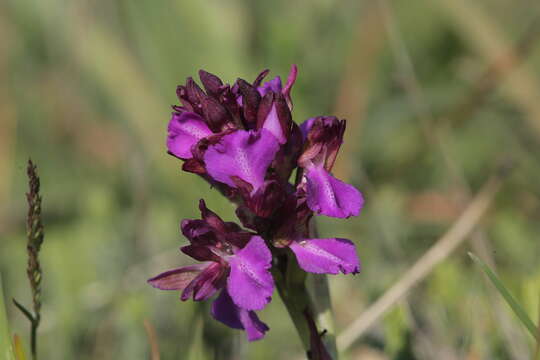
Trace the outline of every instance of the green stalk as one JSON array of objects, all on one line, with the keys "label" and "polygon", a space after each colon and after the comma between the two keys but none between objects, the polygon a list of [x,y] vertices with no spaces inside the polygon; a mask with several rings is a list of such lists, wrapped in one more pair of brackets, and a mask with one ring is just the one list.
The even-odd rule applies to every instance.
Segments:
[{"label": "green stalk", "polygon": [[336,334],[334,324],[334,316],[331,303],[331,298],[328,281],[328,276],[323,274],[308,274],[306,280],[306,286],[308,293],[313,303],[313,314],[317,329],[326,331],[322,339],[326,348],[332,357],[337,360],[338,356],[336,342]]},{"label": "green stalk", "polygon": [[289,252],[286,259],[286,264],[284,272],[274,269],[274,276],[278,291],[287,309],[292,321],[296,328],[304,348],[306,352],[310,351],[311,345],[311,337],[306,316],[306,312],[312,315],[318,331],[323,333],[322,340],[327,350],[333,359],[337,359],[337,355],[331,307],[330,295],[326,276],[322,275],[306,274],[298,265],[293,255]]}]

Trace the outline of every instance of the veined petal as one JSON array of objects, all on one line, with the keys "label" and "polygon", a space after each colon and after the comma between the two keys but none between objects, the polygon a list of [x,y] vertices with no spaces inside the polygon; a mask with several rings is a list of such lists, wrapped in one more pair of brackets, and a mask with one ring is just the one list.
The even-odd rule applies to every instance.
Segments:
[{"label": "veined petal", "polygon": [[163,290],[184,290],[193,280],[196,277],[207,267],[209,263],[200,263],[202,264],[197,264],[183,267],[167,271],[152,278],[147,281],[150,285],[156,288]]},{"label": "veined petal", "polygon": [[167,147],[170,153],[180,158],[187,159],[192,158],[191,147],[195,144],[202,138],[212,135],[212,131],[207,126],[202,117],[195,113],[191,112],[184,112],[180,113],[173,113],[173,114],[168,126]]},{"label": "veined petal", "polygon": [[231,177],[235,176],[251,184],[255,190],[263,184],[267,169],[279,148],[278,142],[270,132],[262,128],[259,132],[239,130],[223,137],[219,143],[214,145],[209,146],[204,156],[207,171],[210,176],[216,180],[232,187],[238,187]]},{"label": "veined petal", "polygon": [[350,240],[338,238],[327,238],[325,239],[305,239],[298,241],[294,241],[288,246],[295,254],[300,267],[305,271],[315,273],[338,274],[340,271],[345,274],[359,272],[360,265],[355,246]]},{"label": "veined petal", "polygon": [[190,283],[186,286],[181,295],[180,300],[185,301],[193,295],[193,299],[196,301],[206,300],[217,292],[224,284],[223,280],[224,272],[224,268],[220,263],[210,262],[208,266]]},{"label": "veined petal", "polygon": [[212,315],[215,319],[232,328],[237,329],[245,329],[248,340],[251,341],[261,339],[269,329],[267,325],[260,320],[254,311],[250,311],[237,307],[232,300],[226,289],[224,289],[220,294],[218,298],[213,302],[211,310]]},{"label": "veined petal", "polygon": [[357,216],[359,213],[364,201],[360,192],[353,186],[345,183],[335,178],[321,166],[310,166],[305,174],[307,181],[307,201],[309,208],[319,214],[340,218],[347,218],[351,216]]},{"label": "veined petal", "polygon": [[258,236],[253,236],[247,245],[233,256],[229,262],[230,268],[230,272],[227,283],[227,288],[235,304],[240,307],[249,310],[262,310],[270,300],[273,292],[274,282],[270,271],[272,256],[263,239]]},{"label": "veined petal", "polygon": [[213,263],[204,270],[199,276],[200,280],[201,279],[195,287],[193,293],[194,300],[197,301],[205,300],[211,297],[220,289],[225,285],[224,278],[225,273],[225,269],[222,265],[217,263]]}]

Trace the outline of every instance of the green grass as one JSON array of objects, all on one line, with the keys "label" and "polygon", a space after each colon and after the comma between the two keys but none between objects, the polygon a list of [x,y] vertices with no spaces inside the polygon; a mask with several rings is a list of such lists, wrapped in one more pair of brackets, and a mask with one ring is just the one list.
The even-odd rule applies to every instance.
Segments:
[{"label": "green grass", "polygon": [[15,360],[13,346],[11,342],[11,335],[5,307],[3,290],[2,289],[2,278],[0,274],[0,354],[4,359],[9,360]]}]

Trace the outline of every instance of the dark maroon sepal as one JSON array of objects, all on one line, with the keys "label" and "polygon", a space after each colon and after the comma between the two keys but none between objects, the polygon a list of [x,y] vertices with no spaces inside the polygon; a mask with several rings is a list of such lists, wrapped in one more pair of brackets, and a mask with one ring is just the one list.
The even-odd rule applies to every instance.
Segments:
[{"label": "dark maroon sepal", "polygon": [[258,91],[253,86],[242,79],[238,79],[237,83],[239,88],[239,91],[242,96],[243,108],[244,124],[247,129],[251,129],[255,128],[257,119],[257,113],[261,97]]},{"label": "dark maroon sepal", "polygon": [[249,199],[250,195],[253,190],[253,186],[239,177],[235,176],[231,176],[231,178],[240,194],[244,199]]},{"label": "dark maroon sepal", "polygon": [[221,90],[219,97],[219,101],[229,112],[232,116],[235,127],[242,129],[244,127],[241,118],[240,107],[237,101],[237,96],[231,89],[229,85],[224,85]]},{"label": "dark maroon sepal", "polygon": [[184,219],[181,223],[181,231],[184,236],[189,240],[191,244],[199,246],[203,246],[215,244],[217,242],[217,238],[215,233],[211,227],[204,221],[199,219]]},{"label": "dark maroon sepal", "polygon": [[220,78],[215,75],[205,71],[205,70],[200,69],[202,70],[199,70],[199,77],[204,87],[208,94],[215,96],[217,96],[220,92],[221,86],[222,88],[223,83]]},{"label": "dark maroon sepal", "polygon": [[281,93],[278,93],[275,99],[274,103],[276,107],[276,111],[283,133],[288,139],[292,122],[292,116],[290,110],[284,97]]},{"label": "dark maroon sepal", "polygon": [[282,205],[286,197],[286,194],[283,186],[277,180],[271,180],[265,182],[246,202],[247,206],[259,217],[267,218],[271,216],[278,207]]},{"label": "dark maroon sepal", "polygon": [[182,166],[182,170],[188,172],[200,175],[204,175],[207,173],[206,170],[204,162],[196,158],[190,158],[185,161]]},{"label": "dark maroon sepal", "polygon": [[187,88],[182,85],[178,85],[176,89],[176,93],[179,100],[187,111],[193,111],[196,106],[196,105],[191,103],[188,97],[187,92]]},{"label": "dark maroon sepal", "polygon": [[274,93],[270,91],[263,97],[259,105],[259,106],[257,114],[257,119],[256,128],[257,130],[263,127],[266,119],[271,110],[274,103]]},{"label": "dark maroon sepal", "polygon": [[216,99],[210,96],[205,95],[201,99],[202,111],[205,119],[208,125],[213,132],[220,132],[224,128],[226,123],[231,122],[232,120],[226,108],[221,105]]},{"label": "dark maroon sepal", "polygon": [[202,219],[210,226],[215,229],[219,232],[226,232],[227,230],[225,222],[214,212],[212,210],[208,209],[204,200],[200,198],[199,203],[199,211],[200,209]]},{"label": "dark maroon sepal", "polygon": [[205,96],[204,92],[194,80],[190,77],[187,78],[185,89],[186,87],[187,98],[192,105],[194,111],[200,114],[202,113],[201,99]]},{"label": "dark maroon sepal", "polygon": [[187,255],[199,261],[210,261],[219,262],[220,258],[215,254],[206,246],[192,245],[188,245],[180,248],[181,251]]},{"label": "dark maroon sepal", "polygon": [[261,71],[254,81],[252,86],[256,88],[260,86],[263,80],[268,74],[271,71],[268,69],[264,69],[266,70]]}]

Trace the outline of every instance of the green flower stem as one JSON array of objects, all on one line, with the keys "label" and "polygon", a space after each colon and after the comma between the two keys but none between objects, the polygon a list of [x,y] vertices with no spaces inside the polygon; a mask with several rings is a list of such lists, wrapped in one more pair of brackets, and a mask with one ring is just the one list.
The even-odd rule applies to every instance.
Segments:
[{"label": "green flower stem", "polygon": [[293,255],[289,252],[286,258],[286,266],[282,266],[282,272],[278,268],[274,270],[274,276],[278,291],[283,301],[296,328],[302,343],[305,350],[309,351],[311,346],[310,341],[310,333],[307,321],[305,315],[306,311],[312,315],[319,332],[325,331],[322,340],[327,350],[335,360],[337,356],[335,341],[335,335],[333,325],[333,318],[330,303],[330,296],[326,276],[320,275],[306,274],[298,265]]},{"label": "green flower stem", "polygon": [[306,280],[306,287],[309,295],[313,303],[313,309],[314,319],[320,332],[324,329],[325,333],[322,339],[327,350],[332,357],[337,360],[338,356],[336,342],[336,334],[334,324],[334,316],[332,310],[331,299],[327,275],[321,274],[308,274]]}]

